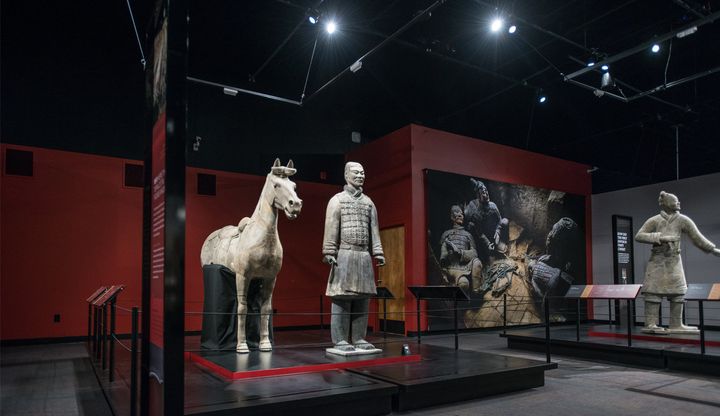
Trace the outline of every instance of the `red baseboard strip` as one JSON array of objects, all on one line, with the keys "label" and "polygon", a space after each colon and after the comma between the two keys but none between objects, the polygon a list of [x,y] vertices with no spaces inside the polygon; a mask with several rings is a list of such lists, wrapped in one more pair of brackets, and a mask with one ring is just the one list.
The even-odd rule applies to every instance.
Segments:
[{"label": "red baseboard strip", "polygon": [[[691,345],[700,345],[700,340],[698,339],[672,338],[666,335],[665,336],[659,335],[655,336],[651,335],[640,335],[632,334],[632,340],[638,340],[655,342]],[[627,339],[627,334],[610,332],[593,331],[589,331],[588,336],[616,338]],[[720,341],[711,341],[705,340],[705,346],[720,346]]]},{"label": "red baseboard strip", "polygon": [[255,378],[295,374],[320,372],[331,370],[355,368],[409,362],[418,362],[423,358],[418,354],[414,354],[403,356],[384,357],[380,358],[364,360],[305,365],[288,367],[234,372],[223,367],[194,353],[185,352],[185,356],[192,361],[225,378],[234,380]]}]

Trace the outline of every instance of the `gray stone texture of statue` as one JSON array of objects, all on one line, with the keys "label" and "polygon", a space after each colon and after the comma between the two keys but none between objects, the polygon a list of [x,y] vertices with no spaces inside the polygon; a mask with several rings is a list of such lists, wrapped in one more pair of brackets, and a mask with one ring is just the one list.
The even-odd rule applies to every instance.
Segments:
[{"label": "gray stone texture of statue", "polygon": [[[697,327],[683,325],[682,314],[687,286],[681,259],[681,237],[683,233],[687,234],[693,244],[705,252],[720,256],[720,249],[702,235],[693,221],[688,217],[680,213],[680,203],[677,196],[661,190],[658,201],[662,212],[646,221],[635,236],[635,240],[642,243],[652,244],[651,254],[647,265],[642,289],[645,299],[645,326],[642,331],[648,333],[660,334],[673,333],[698,333]],[[658,326],[660,308],[662,297],[667,297],[671,304],[670,324],[668,329]]]},{"label": "gray stone texture of statue", "polygon": [[361,164],[349,161],[345,166],[345,176],[346,184],[341,192],[331,198],[327,207],[322,252],[324,256],[323,261],[331,266],[326,295],[332,299],[331,336],[335,351],[346,353],[380,352],[374,346],[365,340],[366,336],[370,298],[377,293],[371,256],[376,259],[378,266],[383,266],[385,262],[380,236],[377,212],[372,200],[362,192],[366,174]]},{"label": "gray stone texture of statue", "polygon": [[450,219],[453,225],[451,229],[447,230],[441,235],[440,244],[440,263],[442,267],[443,278],[447,284],[455,285],[466,291],[470,290],[471,284],[473,288],[478,287],[482,284],[481,276],[482,268],[482,262],[479,260],[473,237],[463,226],[464,220],[464,215],[462,210],[459,206],[455,205],[450,208]]},{"label": "gray stone texture of statue", "polygon": [[215,231],[208,236],[201,249],[201,265],[217,264],[225,266],[236,274],[237,302],[237,340],[236,351],[240,353],[249,353],[246,335],[246,325],[248,306],[248,293],[251,281],[255,279],[262,279],[261,300],[260,338],[259,347],[260,351],[271,351],[269,320],[272,313],[272,295],[277,275],[282,265],[283,249],[277,232],[278,210],[283,211],[288,219],[296,219],[301,210],[303,201],[296,194],[296,185],[288,178],[296,173],[291,159],[286,166],[282,166],[277,158],[267,177],[255,210],[251,217],[244,217],[237,226],[229,225]]}]

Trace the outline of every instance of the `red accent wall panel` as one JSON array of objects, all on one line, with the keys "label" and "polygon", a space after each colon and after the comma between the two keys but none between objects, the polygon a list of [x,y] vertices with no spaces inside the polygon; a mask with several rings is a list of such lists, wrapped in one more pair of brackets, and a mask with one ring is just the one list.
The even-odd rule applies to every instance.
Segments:
[{"label": "red accent wall panel", "polygon": [[[34,177],[20,177],[3,174],[0,208],[1,226],[1,309],[2,323],[0,336],[3,340],[16,339],[76,336],[86,334],[87,304],[83,301],[101,285],[126,284],[119,298],[120,305],[140,305],[142,188],[123,187],[124,163],[135,161],[30,147],[2,145],[2,154],[8,148],[27,150],[34,152]],[[129,314],[119,313],[119,330],[130,331]],[[60,314],[60,323],[53,323],[54,314]]]},{"label": "red accent wall panel", "polygon": [[[381,228],[401,224],[405,225],[406,239],[406,285],[426,285],[426,262],[427,250],[424,169],[430,169],[485,178],[504,182],[552,189],[589,196],[592,188],[591,179],[587,171],[589,166],[506,146],[411,124],[350,153],[348,159],[363,163],[368,176],[367,192],[377,205]],[[590,238],[590,198],[586,203],[587,269],[588,283],[592,282],[592,270]],[[412,294],[406,292],[406,313],[415,312],[415,303]],[[409,314],[406,320],[406,331],[416,331],[415,318]],[[427,321],[423,317],[420,325],[426,329]],[[390,183],[401,183],[398,188],[386,185]]]}]

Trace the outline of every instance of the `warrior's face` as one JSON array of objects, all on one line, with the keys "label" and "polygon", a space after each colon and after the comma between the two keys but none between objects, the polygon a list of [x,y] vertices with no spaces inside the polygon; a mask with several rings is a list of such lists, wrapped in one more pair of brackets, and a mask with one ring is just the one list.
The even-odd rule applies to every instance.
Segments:
[{"label": "warrior's face", "polygon": [[454,225],[463,225],[464,220],[464,216],[463,212],[460,208],[459,206],[453,206],[450,211],[450,218]]},{"label": "warrior's face", "polygon": [[365,178],[364,170],[361,164],[354,162],[347,162],[345,169],[345,179],[347,184],[355,188],[359,188],[363,186]]},{"label": "warrior's face", "polygon": [[675,212],[680,211],[681,207],[680,202],[677,196],[673,194],[662,192],[660,198],[660,206],[662,210],[669,212]]},{"label": "warrior's face", "polygon": [[487,189],[484,185],[484,184],[480,183],[478,187],[476,189],[478,201],[484,204],[488,202],[489,202],[489,195]]}]

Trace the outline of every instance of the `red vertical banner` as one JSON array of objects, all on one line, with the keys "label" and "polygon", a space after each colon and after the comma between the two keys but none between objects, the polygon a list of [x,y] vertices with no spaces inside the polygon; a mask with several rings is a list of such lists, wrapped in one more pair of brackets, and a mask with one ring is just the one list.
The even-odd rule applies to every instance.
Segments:
[{"label": "red vertical banner", "polygon": [[165,237],[165,185],[166,170],[165,165],[166,143],[166,115],[163,111],[159,116],[153,128],[152,147],[152,169],[151,202],[150,273],[151,273],[150,290],[150,340],[151,346],[150,373],[162,383],[163,377],[163,352],[164,292]]}]

